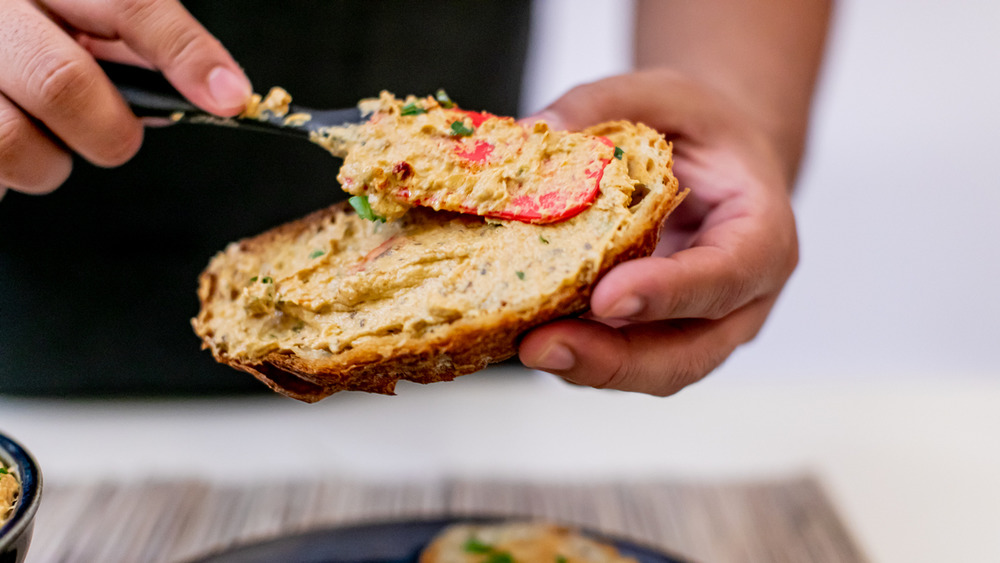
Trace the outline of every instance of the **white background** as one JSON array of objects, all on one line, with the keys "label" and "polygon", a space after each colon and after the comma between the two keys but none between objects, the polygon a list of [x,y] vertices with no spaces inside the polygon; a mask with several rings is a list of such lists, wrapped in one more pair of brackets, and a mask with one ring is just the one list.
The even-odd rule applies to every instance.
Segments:
[{"label": "white background", "polygon": [[[916,373],[1000,375],[997,344],[1000,339],[1000,72],[1000,3],[992,0],[937,1],[923,0],[855,0],[837,2],[832,36],[815,106],[812,137],[795,198],[802,250],[801,264],[761,337],[735,357],[729,369],[765,375],[903,377]],[[629,69],[632,2],[611,0],[543,0],[535,3],[539,20],[525,108],[529,112],[544,106],[572,85]]]}]

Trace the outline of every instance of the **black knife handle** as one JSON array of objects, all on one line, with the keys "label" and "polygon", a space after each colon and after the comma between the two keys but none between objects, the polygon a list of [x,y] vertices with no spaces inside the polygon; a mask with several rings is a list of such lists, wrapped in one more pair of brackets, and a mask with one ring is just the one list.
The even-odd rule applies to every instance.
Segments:
[{"label": "black knife handle", "polygon": [[265,112],[261,119],[244,117],[221,117],[202,110],[190,102],[173,87],[162,74],[143,68],[104,61],[99,61],[100,66],[111,80],[137,117],[148,117],[165,118],[180,122],[212,125],[308,138],[311,132],[327,127],[362,122],[360,110],[353,108],[338,110],[315,110],[292,105],[289,110],[289,114],[307,114],[311,116],[310,120],[303,122]]}]

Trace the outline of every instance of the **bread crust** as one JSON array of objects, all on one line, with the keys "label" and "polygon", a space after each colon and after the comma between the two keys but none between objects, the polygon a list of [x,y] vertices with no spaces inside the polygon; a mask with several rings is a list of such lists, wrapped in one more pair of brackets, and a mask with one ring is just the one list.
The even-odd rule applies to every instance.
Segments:
[{"label": "bread crust", "polygon": [[[253,375],[275,391],[304,402],[315,402],[335,392],[348,389],[393,395],[397,380],[425,383],[450,380],[514,356],[519,338],[530,329],[559,318],[578,314],[587,310],[591,293],[598,280],[618,263],[651,254],[658,242],[662,223],[688,192],[680,192],[672,170],[671,148],[661,135],[647,127],[622,121],[603,124],[589,129],[587,133],[608,137],[624,150],[629,175],[640,194],[632,196],[630,218],[618,227],[612,244],[595,265],[581,268],[576,277],[551,294],[536,295],[532,307],[502,308],[486,316],[462,317],[417,338],[389,334],[368,338],[362,344],[320,357],[307,356],[292,348],[275,348],[257,356],[233,352],[226,336],[218,333],[216,318],[228,307],[237,307],[232,291],[222,287],[221,273],[241,256],[259,255],[279,245],[289,245],[352,210],[343,202],[243,241],[217,256],[199,278],[200,312],[191,324],[202,340],[202,348],[210,350],[217,361]],[[414,209],[410,213],[427,214],[426,221],[454,218],[451,214]],[[595,207],[580,214],[601,212]]]}]

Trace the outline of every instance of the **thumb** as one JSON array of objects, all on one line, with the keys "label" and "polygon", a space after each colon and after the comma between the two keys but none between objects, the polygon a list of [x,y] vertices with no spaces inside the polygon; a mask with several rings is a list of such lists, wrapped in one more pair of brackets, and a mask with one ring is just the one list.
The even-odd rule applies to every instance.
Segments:
[{"label": "thumb", "polygon": [[702,118],[707,115],[705,110],[720,106],[711,99],[717,94],[673,71],[665,69],[654,69],[615,76],[574,87],[547,107],[528,119],[544,119],[555,127],[557,123],[567,130],[578,130],[602,122],[623,119],[635,122],[641,122],[665,134],[684,134],[694,131],[702,132],[706,123],[693,123],[696,117]]}]

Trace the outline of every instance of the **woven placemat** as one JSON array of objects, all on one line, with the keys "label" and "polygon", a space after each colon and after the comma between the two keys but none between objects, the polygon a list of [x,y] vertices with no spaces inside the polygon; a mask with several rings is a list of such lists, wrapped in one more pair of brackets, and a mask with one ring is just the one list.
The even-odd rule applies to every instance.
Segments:
[{"label": "woven placemat", "polygon": [[461,515],[528,516],[577,525],[642,543],[697,562],[796,562],[853,563],[866,561],[816,480],[806,476],[792,479],[750,483],[635,482],[623,483],[535,483],[465,480],[387,484],[335,478],[292,482],[267,482],[246,486],[191,480],[161,482],[52,484],[45,490],[27,563],[64,562],[181,562],[247,542],[325,527],[362,522]]}]

